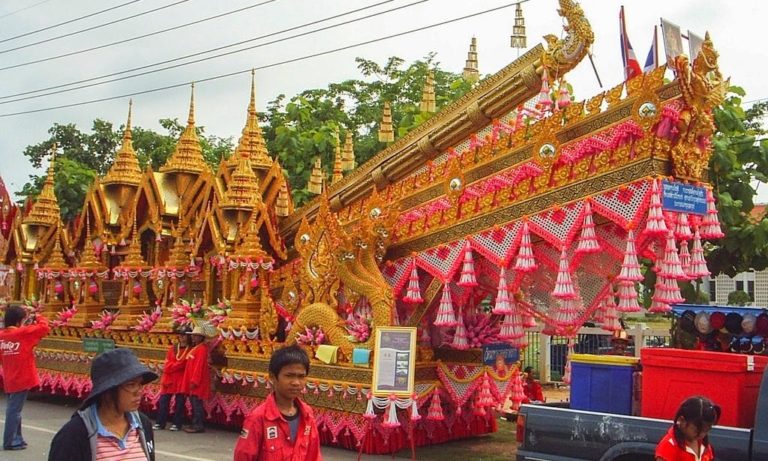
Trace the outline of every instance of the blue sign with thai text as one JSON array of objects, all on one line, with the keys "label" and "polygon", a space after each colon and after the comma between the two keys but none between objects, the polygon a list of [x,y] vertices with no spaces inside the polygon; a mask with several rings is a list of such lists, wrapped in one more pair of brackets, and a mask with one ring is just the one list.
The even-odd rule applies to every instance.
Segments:
[{"label": "blue sign with thai text", "polygon": [[482,347],[483,357],[483,364],[490,366],[494,366],[497,362],[497,360],[503,359],[506,365],[511,365],[515,363],[519,360],[519,349],[503,343],[497,343],[493,344],[487,344]]},{"label": "blue sign with thai text", "polygon": [[707,211],[707,199],[706,187],[698,186],[663,180],[662,183],[662,207],[664,210],[701,215],[705,215]]}]

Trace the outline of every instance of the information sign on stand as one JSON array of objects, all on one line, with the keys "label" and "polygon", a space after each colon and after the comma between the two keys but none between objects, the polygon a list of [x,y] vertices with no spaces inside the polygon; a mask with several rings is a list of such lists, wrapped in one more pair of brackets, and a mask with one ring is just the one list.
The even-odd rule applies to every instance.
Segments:
[{"label": "information sign on stand", "polygon": [[416,343],[417,329],[413,327],[378,327],[376,331],[373,366],[373,379],[372,394],[380,396],[385,395],[410,396],[414,393],[414,382],[416,355]]},{"label": "information sign on stand", "polygon": [[111,339],[91,337],[84,337],[82,341],[83,347],[84,352],[87,352],[99,354],[106,351],[115,349],[115,341]]},{"label": "information sign on stand", "polygon": [[706,188],[699,186],[664,180],[662,182],[662,208],[667,211],[672,211],[700,215],[705,215],[707,211],[706,197],[707,198]]}]

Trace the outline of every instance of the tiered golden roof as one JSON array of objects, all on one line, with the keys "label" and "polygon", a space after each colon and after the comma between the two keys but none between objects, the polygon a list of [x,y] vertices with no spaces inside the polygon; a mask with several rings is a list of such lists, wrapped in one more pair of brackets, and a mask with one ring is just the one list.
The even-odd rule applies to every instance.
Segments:
[{"label": "tiered golden roof", "polygon": [[355,158],[353,142],[352,134],[351,130],[347,130],[345,142],[342,153],[342,169],[345,171],[349,171],[355,169]]},{"label": "tiered golden roof", "polygon": [[473,83],[479,81],[479,72],[477,50],[477,42],[476,37],[472,37],[464,69],[462,75],[464,80]]},{"label": "tiered golden roof", "polygon": [[193,84],[187,125],[178,142],[173,153],[165,165],[160,168],[160,172],[169,173],[191,173],[198,174],[208,169],[203,158],[199,138],[196,132],[194,114],[194,84]]},{"label": "tiered golden roof", "polygon": [[250,99],[247,120],[237,147],[229,165],[236,165],[238,161],[238,154],[248,158],[252,167],[261,170],[268,170],[272,165],[273,160],[268,153],[261,129],[258,123],[256,108],[255,87],[255,77],[252,71],[252,82]]},{"label": "tiered golden roof", "polygon": [[127,123],[123,135],[123,139],[121,147],[117,153],[113,165],[103,179],[101,183],[105,185],[118,184],[122,184],[134,186],[138,186],[141,181],[141,171],[137,157],[132,145],[131,117],[132,113],[132,101],[129,101],[129,109]]},{"label": "tiered golden roof", "polygon": [[338,130],[335,133],[335,152],[333,168],[332,181],[332,185],[343,179],[343,173],[342,169],[343,163],[341,152],[340,140]]},{"label": "tiered golden roof", "polygon": [[60,229],[58,229],[55,235],[54,247],[48,257],[46,262],[44,266],[49,269],[64,269],[69,267],[64,258],[61,247],[60,242]]},{"label": "tiered golden roof", "polygon": [[389,143],[390,142],[394,142],[394,132],[393,128],[391,107],[389,101],[385,101],[384,106],[381,124],[378,132],[378,136],[379,142]]},{"label": "tiered golden roof", "polygon": [[425,83],[423,91],[422,98],[420,105],[420,111],[423,112],[433,113],[436,112],[436,102],[435,87],[434,72],[429,70]]},{"label": "tiered golden roof", "polygon": [[261,200],[261,195],[258,178],[252,169],[251,164],[247,156],[236,152],[233,156],[237,156],[238,160],[237,167],[233,173],[223,200],[220,204],[220,208],[226,210],[251,210],[258,201]]},{"label": "tiered golden roof", "polygon": [[190,263],[189,252],[184,243],[183,238],[183,229],[180,227],[173,231],[175,239],[169,259],[169,265],[181,268],[188,266]]},{"label": "tiered golden roof", "polygon": [[263,249],[260,242],[259,229],[257,222],[259,215],[255,210],[251,217],[246,235],[241,244],[237,250],[237,256],[242,257],[248,257],[254,259],[271,259]]},{"label": "tiered golden roof", "polygon": [[60,210],[54,190],[54,172],[56,144],[52,145],[52,156],[48,170],[48,173],[41,192],[36,199],[29,214],[23,220],[23,224],[40,225],[55,225],[59,219]]},{"label": "tiered golden roof", "polygon": [[86,269],[96,269],[104,267],[95,254],[95,250],[91,239],[90,222],[90,215],[88,213],[86,223],[86,236],[84,244],[84,248],[82,258],[78,265],[79,268]]},{"label": "tiered golden roof", "polygon": [[141,240],[137,231],[136,220],[136,216],[134,213],[133,226],[133,232],[131,244],[129,246],[128,253],[121,266],[130,267],[146,267],[148,266],[141,253]]}]

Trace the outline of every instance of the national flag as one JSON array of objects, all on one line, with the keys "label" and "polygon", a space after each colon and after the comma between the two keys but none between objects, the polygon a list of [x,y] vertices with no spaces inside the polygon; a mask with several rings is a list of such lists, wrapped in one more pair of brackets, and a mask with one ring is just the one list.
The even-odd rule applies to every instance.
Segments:
[{"label": "national flag", "polygon": [[623,66],[624,66],[625,80],[628,80],[641,74],[642,72],[640,66],[626,32],[624,10],[622,5],[620,12],[620,32],[621,46]]},{"label": "national flag", "polygon": [[652,44],[646,59],[644,66],[643,71],[647,73],[659,66],[658,57],[657,27],[654,25],[654,30]]}]

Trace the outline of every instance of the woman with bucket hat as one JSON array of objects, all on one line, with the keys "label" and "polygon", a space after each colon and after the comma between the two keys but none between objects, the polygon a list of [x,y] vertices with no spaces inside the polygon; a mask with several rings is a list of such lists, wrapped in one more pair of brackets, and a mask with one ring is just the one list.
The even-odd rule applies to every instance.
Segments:
[{"label": "woman with bucket hat", "polygon": [[149,419],[138,411],[141,402],[143,386],[159,377],[141,364],[131,349],[119,348],[100,354],[94,358],[91,365],[92,390],[73,417],[65,424],[53,438],[48,461],[96,461],[109,459],[154,461],[155,455],[152,425]]},{"label": "woman with bucket hat", "polygon": [[204,432],[204,413],[203,402],[210,398],[211,390],[209,355],[209,346],[206,342],[206,334],[201,326],[195,326],[189,334],[191,339],[192,348],[187,355],[187,362],[183,377],[182,392],[188,396],[192,407],[192,422],[190,426],[184,428],[184,432],[191,433]]}]

